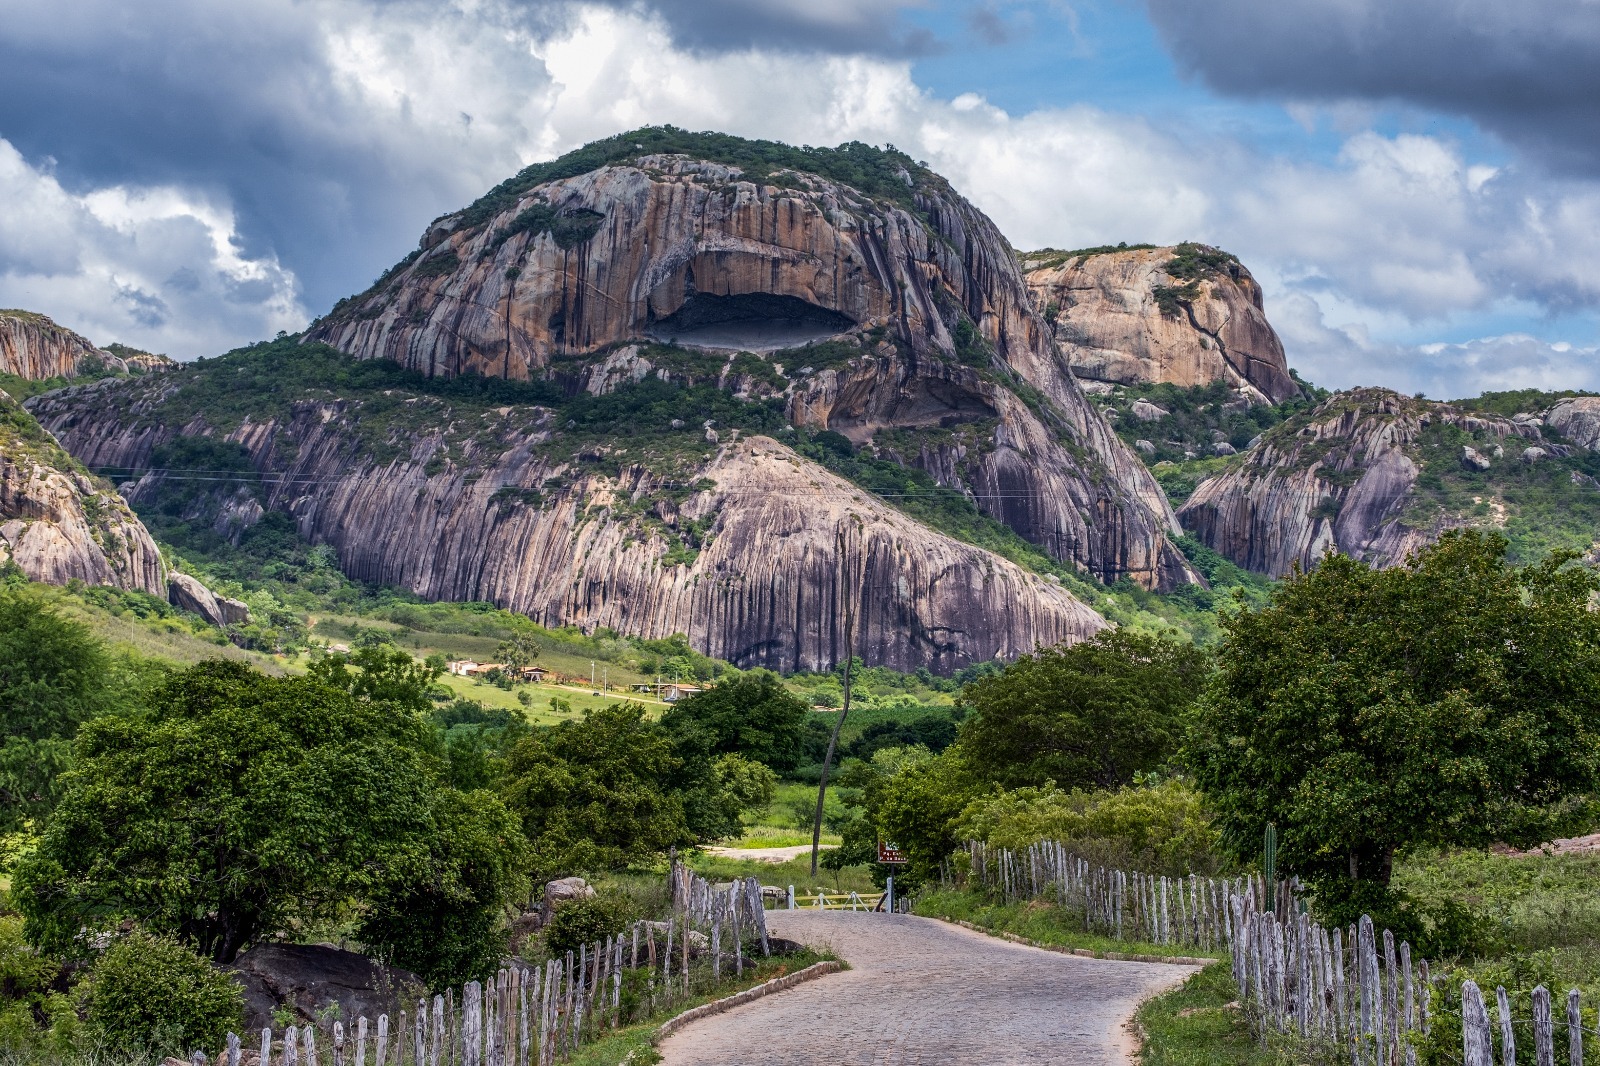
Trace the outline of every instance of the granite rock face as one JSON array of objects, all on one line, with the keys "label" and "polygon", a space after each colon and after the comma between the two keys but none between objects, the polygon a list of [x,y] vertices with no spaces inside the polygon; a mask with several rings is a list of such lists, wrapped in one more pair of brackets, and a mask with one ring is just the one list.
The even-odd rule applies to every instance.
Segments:
[{"label": "granite rock face", "polygon": [[1084,378],[1118,384],[1166,382],[1189,388],[1222,380],[1261,401],[1278,403],[1300,394],[1289,373],[1283,346],[1265,315],[1261,289],[1243,264],[1212,249],[1203,249],[1212,265],[1194,272],[1200,276],[1174,276],[1172,266],[1185,246],[1100,252],[1064,258],[1038,253],[1024,258],[1028,286],[1075,373]]},{"label": "granite rock face", "polygon": [[893,203],[812,174],[791,171],[754,182],[733,166],[673,155],[648,155],[532,187],[485,221],[470,210],[440,219],[427,230],[418,256],[316,324],[308,336],[362,359],[388,359],[431,376],[478,374],[514,379],[574,379],[599,392],[650,373],[625,352],[630,343],[654,339],[701,350],[785,354],[779,391],[793,424],[834,429],[865,445],[883,430],[943,430],[980,423],[986,430],[956,446],[933,441],[901,451],[1034,543],[1110,582],[1126,575],[1145,587],[1168,588],[1197,579],[1173,544],[1177,521],[1154,479],[1087,401],[1034,305],[1012,251],[991,221],[934,175],[904,178],[915,194]]},{"label": "granite rock face", "polygon": [[[828,669],[845,655],[846,603],[857,618],[857,652],[869,663],[944,671],[1091,635],[1106,625],[1099,615],[1059,586],[989,552],[943,536],[769,437],[735,434],[690,456],[688,469],[669,476],[626,461],[610,465],[609,445],[566,459],[545,452],[552,414],[538,407],[500,407],[491,426],[473,432],[466,458],[443,427],[460,424],[445,406],[416,412],[421,429],[380,463],[363,447],[361,402],[297,402],[288,418],[243,422],[224,434],[244,446],[265,478],[263,505],[289,513],[306,539],[335,546],[342,570],[359,580],[398,585],[431,599],[487,600],[550,625],[602,626],[652,638],[685,632],[696,648],[739,664],[787,670]],[[34,409],[88,462],[142,468],[155,447],[181,433],[207,433],[204,424],[165,425],[149,417],[185,371],[152,383],[116,383],[117,399],[102,396],[90,411],[65,391],[34,400]],[[159,486],[155,472],[127,490],[135,501]]]},{"label": "granite rock face", "polygon": [[[1485,440],[1540,440],[1537,426],[1477,414],[1374,387],[1334,395],[1304,418],[1290,420],[1264,434],[1223,473],[1202,482],[1179,511],[1186,528],[1204,543],[1246,568],[1275,576],[1313,567],[1330,549],[1379,566],[1392,565],[1434,541],[1448,528],[1476,524],[1465,515],[1427,508],[1424,522],[1407,516],[1421,470],[1415,445],[1428,425],[1450,425]],[[1487,464],[1480,451],[1466,449]]]},{"label": "granite rock face", "polygon": [[380,1013],[396,1017],[401,1009],[414,1008],[418,997],[426,992],[422,980],[411,972],[385,965],[364,956],[332,946],[264,943],[241,954],[228,969],[244,990],[244,1031],[258,1034],[264,1028],[280,1028],[275,1016],[284,1009],[292,1013],[295,1024],[327,1017],[330,1005],[339,1007],[337,1016],[350,1028],[363,1016],[375,1023]]},{"label": "granite rock face", "polygon": [[74,377],[90,367],[135,374],[168,369],[175,365],[167,357],[112,345],[113,351],[102,350],[77,333],[59,325],[45,315],[19,310],[0,310],[0,372],[33,380],[44,380],[57,377]]},{"label": "granite rock face", "polygon": [[1548,426],[1581,447],[1593,450],[1600,445],[1600,397],[1572,397],[1558,402],[1544,415],[1543,420]]},{"label": "granite rock face", "polygon": [[123,498],[77,463],[7,394],[0,390],[0,563],[13,562],[31,580],[59,585],[73,581],[138,590],[166,597],[165,571],[158,548]]}]

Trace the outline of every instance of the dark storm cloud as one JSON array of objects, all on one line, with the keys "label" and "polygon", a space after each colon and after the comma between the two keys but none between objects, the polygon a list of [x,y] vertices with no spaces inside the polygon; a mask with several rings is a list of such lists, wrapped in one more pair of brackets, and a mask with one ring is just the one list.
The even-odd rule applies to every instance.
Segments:
[{"label": "dark storm cloud", "polygon": [[1237,95],[1331,101],[1354,99],[1401,102],[1470,118],[1483,128],[1561,170],[1600,173],[1600,2],[1583,0],[1237,0],[1198,4],[1188,0],[1145,0],[1153,19],[1179,64],[1217,90]]},{"label": "dark storm cloud", "polygon": [[[450,150],[472,135],[451,110],[449,122],[427,125],[408,100],[390,106],[351,79],[351,64],[341,65],[339,33],[374,11],[382,21],[366,23],[373,37],[422,41],[451,28],[448,9],[393,3],[378,8],[272,0],[239,5],[187,0],[131,7],[117,0],[90,0],[64,5],[35,0],[16,0],[0,23],[0,134],[34,163],[47,162],[66,188],[169,185],[201,190],[234,208],[245,256],[274,253],[299,276],[307,306],[317,314],[412,245],[425,219],[462,203],[519,165],[505,137],[466,166]],[[540,64],[529,56],[520,75],[535,89],[548,81]]]},{"label": "dark storm cloud", "polygon": [[677,44],[691,50],[712,52],[753,48],[770,50],[911,55],[926,53],[937,46],[929,32],[905,25],[901,17],[907,9],[927,6],[925,0],[646,0],[599,0],[609,7],[654,12],[667,23]]}]

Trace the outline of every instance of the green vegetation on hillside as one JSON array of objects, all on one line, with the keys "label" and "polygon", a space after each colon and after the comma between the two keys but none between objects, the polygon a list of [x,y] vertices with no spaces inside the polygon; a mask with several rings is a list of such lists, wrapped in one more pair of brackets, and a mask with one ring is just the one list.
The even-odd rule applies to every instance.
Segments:
[{"label": "green vegetation on hillside", "polygon": [[1156,245],[1143,243],[1131,244],[1121,242],[1115,245],[1102,245],[1066,250],[1047,247],[1033,251],[1018,253],[1018,259],[1028,270],[1053,268],[1061,266],[1074,259],[1087,259],[1099,255],[1116,253],[1125,251],[1154,250]]}]

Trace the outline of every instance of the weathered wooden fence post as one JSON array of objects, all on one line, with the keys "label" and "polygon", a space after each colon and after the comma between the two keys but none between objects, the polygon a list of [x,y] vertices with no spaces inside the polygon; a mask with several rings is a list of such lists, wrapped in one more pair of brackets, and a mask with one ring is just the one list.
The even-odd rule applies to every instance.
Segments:
[{"label": "weathered wooden fence post", "polygon": [[1494,1066],[1489,1017],[1480,990],[1470,978],[1462,983],[1462,997],[1463,1066]]}]

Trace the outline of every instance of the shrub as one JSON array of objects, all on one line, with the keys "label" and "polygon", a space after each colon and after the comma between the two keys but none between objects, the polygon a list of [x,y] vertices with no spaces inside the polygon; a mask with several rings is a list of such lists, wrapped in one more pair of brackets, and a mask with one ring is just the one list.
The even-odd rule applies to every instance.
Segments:
[{"label": "shrub", "polygon": [[979,798],[968,804],[957,823],[957,836],[1017,850],[1042,839],[1055,839],[1094,863],[1171,875],[1218,872],[1222,864],[1217,851],[1218,838],[1198,792],[1180,778],[1156,784],[1110,791],[1064,791],[1051,786],[1004,791]]},{"label": "shrub", "polygon": [[567,951],[578,952],[581,946],[603,940],[622,931],[629,918],[626,899],[610,893],[601,893],[592,898],[570,901],[556,910],[544,933],[545,948],[553,956],[564,955]]},{"label": "shrub", "polygon": [[198,1048],[212,1050],[222,1047],[227,1031],[241,1027],[243,1010],[243,990],[228,976],[174,940],[138,931],[115,942],[100,958],[81,987],[88,1020],[111,1043],[127,1047],[182,1054]]}]

